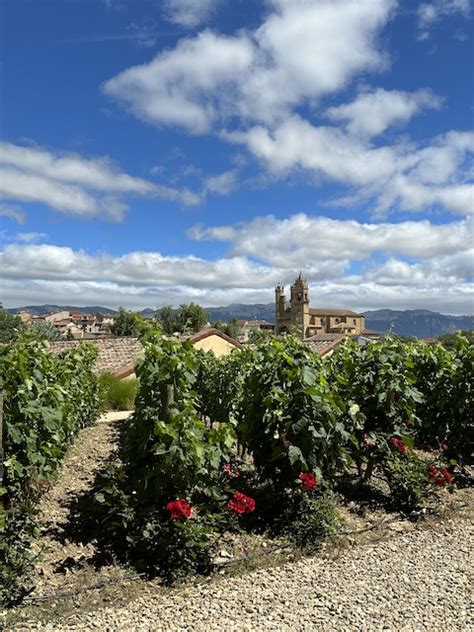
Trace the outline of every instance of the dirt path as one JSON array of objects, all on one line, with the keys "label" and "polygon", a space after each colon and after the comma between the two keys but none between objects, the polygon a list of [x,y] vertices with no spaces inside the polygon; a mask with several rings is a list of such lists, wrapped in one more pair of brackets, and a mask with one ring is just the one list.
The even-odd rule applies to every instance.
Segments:
[{"label": "dirt path", "polygon": [[63,590],[73,567],[77,573],[78,568],[89,568],[95,552],[93,544],[89,543],[85,545],[69,541],[67,535],[69,520],[69,505],[76,497],[90,490],[97,472],[104,464],[116,447],[121,425],[130,412],[115,412],[105,414],[95,426],[82,430],[76,439],[68,454],[56,483],[43,497],[40,504],[39,517],[42,523],[41,533],[33,548],[34,553],[41,552],[41,561],[36,565],[34,582],[37,586],[32,596],[37,597],[54,592],[61,586]]}]

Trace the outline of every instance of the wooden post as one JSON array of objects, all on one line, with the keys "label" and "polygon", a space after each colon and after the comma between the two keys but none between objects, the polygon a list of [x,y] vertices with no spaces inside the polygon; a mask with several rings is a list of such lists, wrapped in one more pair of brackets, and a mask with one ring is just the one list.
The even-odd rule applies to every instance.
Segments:
[{"label": "wooden post", "polygon": [[4,462],[3,441],[3,411],[4,393],[2,389],[0,389],[0,488],[3,482],[4,468]]},{"label": "wooden post", "polygon": [[170,384],[166,384],[166,388],[163,393],[162,389],[163,396],[164,395],[163,399],[164,415],[165,421],[168,421],[169,417],[169,411],[170,407],[174,404],[174,385]]}]

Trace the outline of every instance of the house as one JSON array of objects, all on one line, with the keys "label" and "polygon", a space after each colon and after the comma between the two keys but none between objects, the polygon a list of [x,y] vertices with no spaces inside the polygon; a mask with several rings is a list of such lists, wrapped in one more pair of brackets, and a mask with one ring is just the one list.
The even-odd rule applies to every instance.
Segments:
[{"label": "house", "polygon": [[237,320],[236,323],[239,330],[238,337],[239,342],[243,343],[248,342],[251,334],[256,331],[269,331],[274,334],[275,326],[274,324],[264,320]]},{"label": "house", "polygon": [[323,357],[324,356],[331,356],[335,348],[344,341],[348,337],[341,334],[335,333],[319,333],[304,340],[304,344],[312,351]]},{"label": "house", "polygon": [[320,333],[332,333],[349,336],[359,335],[365,328],[365,319],[363,315],[350,309],[318,308],[311,308],[309,300],[309,285],[301,273],[290,288],[290,303],[288,307],[284,286],[279,283],[275,289],[276,325],[275,334],[296,333],[304,340]]}]

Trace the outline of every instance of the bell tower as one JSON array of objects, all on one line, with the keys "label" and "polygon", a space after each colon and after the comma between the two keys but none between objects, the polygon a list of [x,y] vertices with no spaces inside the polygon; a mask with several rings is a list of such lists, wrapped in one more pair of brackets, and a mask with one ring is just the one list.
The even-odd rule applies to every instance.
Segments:
[{"label": "bell tower", "polygon": [[307,281],[300,271],[300,274],[291,287],[291,321],[292,328],[303,340],[306,336],[306,332],[310,322],[309,301],[309,287]]}]

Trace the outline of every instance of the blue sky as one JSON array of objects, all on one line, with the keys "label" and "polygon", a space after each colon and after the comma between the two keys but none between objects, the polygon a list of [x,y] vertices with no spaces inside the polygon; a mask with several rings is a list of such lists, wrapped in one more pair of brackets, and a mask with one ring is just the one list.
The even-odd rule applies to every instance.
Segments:
[{"label": "blue sky", "polygon": [[0,166],[0,299],[6,307],[37,303],[97,304],[138,308],[195,301],[207,306],[241,302],[271,302],[276,282],[290,283],[301,269],[310,281],[312,305],[356,308],[427,308],[449,313],[472,313],[473,161],[472,8],[470,0],[267,0],[262,2],[246,0],[2,0],[1,16]]}]

